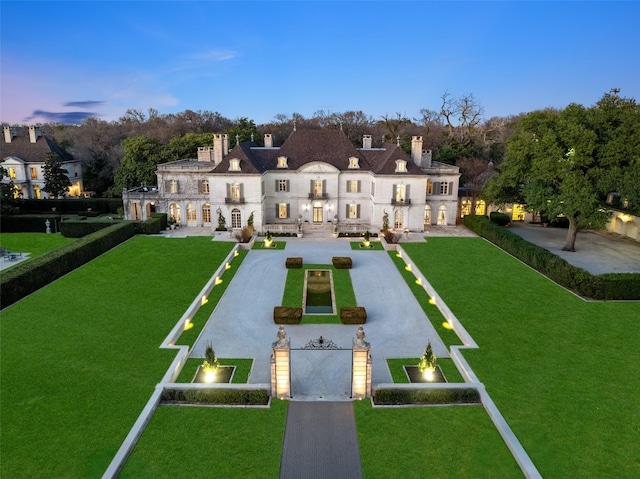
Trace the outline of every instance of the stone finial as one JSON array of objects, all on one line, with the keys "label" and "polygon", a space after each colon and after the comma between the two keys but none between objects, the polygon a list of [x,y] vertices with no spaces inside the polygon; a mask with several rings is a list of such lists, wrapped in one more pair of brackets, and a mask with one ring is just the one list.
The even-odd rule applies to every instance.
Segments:
[{"label": "stone finial", "polygon": [[283,347],[287,346],[287,342],[286,337],[287,335],[283,325],[280,325],[277,334],[277,339],[276,346],[279,347]]}]

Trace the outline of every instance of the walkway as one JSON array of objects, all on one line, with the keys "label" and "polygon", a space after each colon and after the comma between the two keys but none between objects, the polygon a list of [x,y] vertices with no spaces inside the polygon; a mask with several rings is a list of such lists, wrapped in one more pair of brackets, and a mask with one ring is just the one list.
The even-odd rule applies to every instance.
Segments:
[{"label": "walkway", "polygon": [[280,471],[280,479],[357,479],[362,477],[362,472],[353,406],[352,402],[290,402],[288,409]]}]

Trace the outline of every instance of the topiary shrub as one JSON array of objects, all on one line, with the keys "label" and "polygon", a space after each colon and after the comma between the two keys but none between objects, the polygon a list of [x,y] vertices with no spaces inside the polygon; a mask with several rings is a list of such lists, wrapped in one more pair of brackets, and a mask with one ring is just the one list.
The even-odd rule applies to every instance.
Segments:
[{"label": "topiary shrub", "polygon": [[338,269],[351,269],[352,267],[352,259],[349,257],[338,257],[334,256],[332,259],[332,263],[335,268]]},{"label": "topiary shrub", "polygon": [[287,269],[298,269],[302,268],[303,262],[303,258],[301,257],[288,257],[290,258],[286,258],[286,260],[285,265]]},{"label": "topiary shrub", "polygon": [[277,324],[299,324],[301,320],[302,316],[302,308],[296,307],[289,307],[275,306],[273,314],[274,322]]},{"label": "topiary shrub", "polygon": [[343,324],[365,324],[367,317],[366,309],[363,307],[340,307],[340,319]]},{"label": "topiary shrub", "polygon": [[491,212],[490,215],[490,220],[500,226],[505,226],[511,221],[508,215],[505,214],[500,212]]}]

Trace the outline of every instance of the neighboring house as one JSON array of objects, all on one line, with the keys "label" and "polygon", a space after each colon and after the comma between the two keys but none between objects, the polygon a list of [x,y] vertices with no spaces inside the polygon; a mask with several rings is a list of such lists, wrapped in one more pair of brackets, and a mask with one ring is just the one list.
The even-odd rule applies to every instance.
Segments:
[{"label": "neighboring house", "polygon": [[399,230],[423,231],[430,225],[456,225],[459,168],[431,160],[431,151],[424,151],[422,137],[413,137],[411,154],[405,153],[398,145],[385,144],[380,148],[373,148],[371,135],[364,135],[362,148],[356,148],[341,130],[294,130],[281,147],[273,146],[271,134],[265,135],[264,147],[251,142],[241,143],[230,149],[228,135],[215,134],[213,147],[199,147],[198,159],[188,159],[157,165],[158,187],[142,186],[122,193],[126,219],[146,219],[155,211],[166,213],[178,223],[187,226],[218,227],[218,214],[224,218],[226,227],[236,229],[246,226],[249,216],[253,213],[254,227],[259,231],[294,231],[299,221],[306,228],[331,229],[337,220],[340,231],[379,231],[386,213],[391,228]]},{"label": "neighboring house", "polygon": [[[39,128],[35,126],[29,126],[29,137],[17,135],[15,129],[4,125],[1,147],[2,166],[7,170],[10,178],[24,199],[34,199],[49,198],[48,194],[43,191],[44,185],[44,176],[43,167],[49,153],[56,153],[61,160],[62,166],[66,169],[71,185],[67,196],[75,197],[84,195],[81,162],[75,159],[52,140],[42,134]],[[5,182],[10,181],[4,177]]]}]

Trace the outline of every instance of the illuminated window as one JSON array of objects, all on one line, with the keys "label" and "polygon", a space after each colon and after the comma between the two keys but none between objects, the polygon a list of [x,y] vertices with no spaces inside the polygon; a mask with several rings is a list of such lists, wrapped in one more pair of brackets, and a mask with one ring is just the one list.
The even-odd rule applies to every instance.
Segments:
[{"label": "illuminated window", "polygon": [[323,193],[323,181],[319,179],[315,179],[313,185],[313,192],[314,196],[319,197],[321,197]]},{"label": "illuminated window", "polygon": [[407,172],[406,161],[404,160],[396,160],[396,168],[395,172]]},{"label": "illuminated window", "polygon": [[280,168],[287,168],[288,166],[288,161],[287,157],[283,156],[279,156],[277,162],[277,167]]},{"label": "illuminated window", "polygon": [[430,205],[426,205],[425,207],[424,216],[424,225],[427,226],[431,224],[431,207]]},{"label": "illuminated window", "polygon": [[41,199],[41,191],[39,186],[38,185],[34,185],[34,194],[36,199]]},{"label": "illuminated window", "polygon": [[237,228],[235,229],[241,228],[241,213],[239,209],[238,208],[234,208],[231,212],[231,224],[232,228]]},{"label": "illuminated window", "polygon": [[315,203],[313,207],[313,219],[314,223],[322,223],[323,221],[323,208],[321,203]]},{"label": "illuminated window", "polygon": [[187,214],[187,221],[190,222],[196,222],[197,218],[196,214],[196,210],[193,204],[189,203],[187,206],[186,210]]},{"label": "illuminated window", "polygon": [[399,184],[401,185],[396,185],[395,192],[395,201],[398,203],[402,203],[405,201],[406,197],[405,195],[406,191],[406,186],[403,184]]},{"label": "illuminated window", "polygon": [[397,229],[402,229],[403,225],[403,213],[401,209],[399,209],[395,212],[394,219],[394,228]]},{"label": "illuminated window", "polygon": [[469,200],[465,200],[462,202],[461,209],[461,215],[459,216],[463,217],[470,214],[471,212],[471,201]]},{"label": "illuminated window", "polygon": [[240,164],[240,159],[234,158],[230,160],[229,172],[230,171],[241,171]]},{"label": "illuminated window", "polygon": [[360,205],[356,204],[351,204],[347,205],[348,209],[347,214],[348,218],[352,219],[356,219],[360,217]]},{"label": "illuminated window", "polygon": [[486,208],[486,204],[484,200],[480,200],[476,203],[475,214],[478,215],[485,215]]},{"label": "illuminated window", "polygon": [[347,191],[350,193],[358,193],[360,190],[360,181],[358,180],[348,180],[347,183]]},{"label": "illuminated window", "polygon": [[209,181],[205,179],[201,181],[201,193],[208,193],[210,192],[210,188]]},{"label": "illuminated window", "polygon": [[238,183],[232,183],[230,187],[230,196],[232,201],[240,201],[241,196],[240,189],[240,184]]},{"label": "illuminated window", "polygon": [[446,215],[446,206],[442,205],[440,205],[438,211],[437,224],[440,225],[445,225],[447,224]]},{"label": "illuminated window", "polygon": [[428,195],[432,195],[433,193],[433,182],[429,181],[427,181],[426,188],[426,194]]},{"label": "illuminated window", "polygon": [[202,208],[202,212],[203,220],[204,223],[207,224],[211,223],[211,209],[210,204],[204,204]]},{"label": "illuminated window", "polygon": [[359,168],[359,158],[355,157],[350,157],[349,160],[348,168],[352,168],[351,169],[355,168]]},{"label": "illuminated window", "polygon": [[170,205],[170,218],[179,223],[181,222],[181,214],[180,205],[174,203]]},{"label": "illuminated window", "polygon": [[279,203],[278,206],[278,218],[280,219],[284,219],[288,218],[288,214],[289,208],[287,203]]},{"label": "illuminated window", "polygon": [[16,169],[13,167],[9,167],[9,178],[12,179],[16,179]]},{"label": "illuminated window", "polygon": [[515,221],[520,221],[524,220],[525,212],[525,210],[524,205],[518,204],[514,204],[513,207],[512,219]]},{"label": "illuminated window", "polygon": [[37,179],[38,177],[37,172],[37,168],[33,167],[30,168],[31,179]]}]

